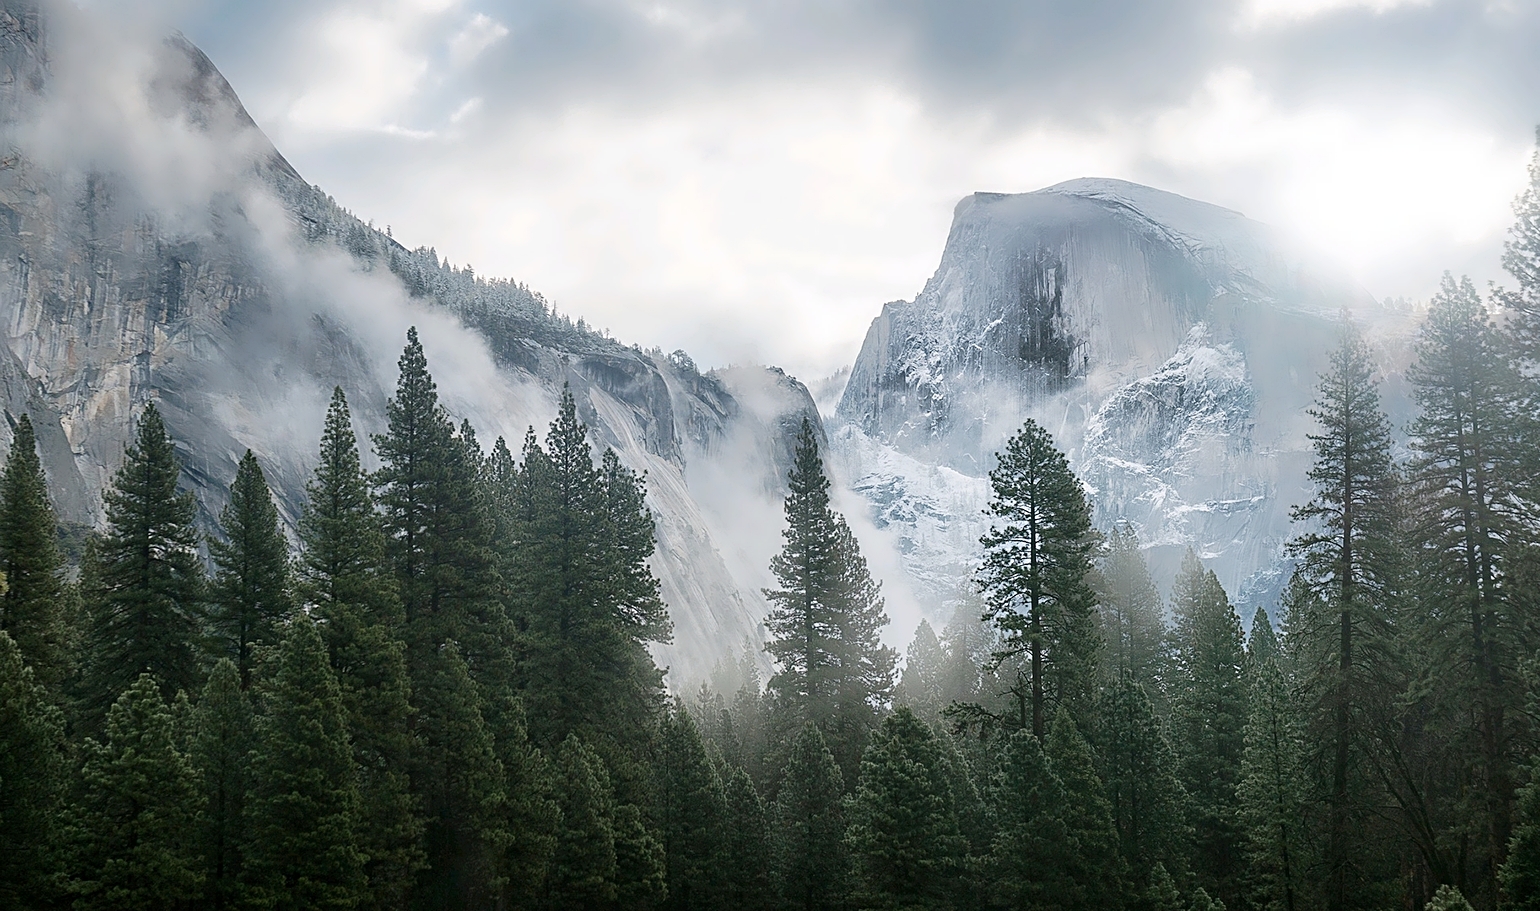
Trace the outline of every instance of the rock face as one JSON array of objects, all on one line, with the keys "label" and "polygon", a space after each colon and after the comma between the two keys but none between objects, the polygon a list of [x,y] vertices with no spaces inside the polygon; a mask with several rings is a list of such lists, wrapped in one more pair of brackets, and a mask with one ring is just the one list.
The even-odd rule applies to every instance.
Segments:
[{"label": "rock face", "polygon": [[[290,526],[298,515],[331,388],[346,389],[362,434],[381,431],[406,327],[417,324],[444,402],[454,415],[470,420],[484,445],[503,434],[516,452],[527,426],[543,433],[564,385],[570,386],[598,445],[614,447],[629,466],[645,472],[659,532],[654,566],[675,624],[675,642],[657,650],[676,684],[703,676],[727,647],[758,638],[765,606],[752,565],[769,559],[737,537],[744,517],[778,519],[777,493],[787,466],[786,428],[817,412],[805,387],[777,371],[753,369],[702,375],[686,357],[628,347],[555,313],[539,295],[516,283],[486,280],[450,265],[430,249],[407,250],[306,183],[261,134],[223,77],[199,50],[178,37],[152,54],[80,66],[82,23],[49,20],[26,0],[0,0],[0,393],[0,443],[23,411],[37,424],[46,466],[64,519],[86,525],[101,522],[100,500],[146,401],[158,402],[184,462],[183,485],[196,494],[206,529],[212,529],[243,451],[258,454]],[[725,500],[711,476],[734,477],[758,493],[750,506]],[[111,91],[112,117],[78,100]]]},{"label": "rock face", "polygon": [[1020,195],[976,194],[959,202],[940,266],[915,300],[887,303],[870,328],[836,411],[838,426],[831,431],[845,474],[896,536],[917,595],[938,610],[953,597],[977,559],[993,455],[1028,416],[1050,429],[1089,488],[1100,526],[1127,520],[1149,547],[1157,578],[1169,579],[1187,546],[1202,555],[1245,609],[1270,599],[1282,581],[1290,506],[1306,496],[1305,473],[1310,463],[1308,407],[1345,307],[1358,320],[1393,326],[1399,319],[1353,285],[1308,266],[1266,227],[1225,209],[1122,181],[1083,179]]}]

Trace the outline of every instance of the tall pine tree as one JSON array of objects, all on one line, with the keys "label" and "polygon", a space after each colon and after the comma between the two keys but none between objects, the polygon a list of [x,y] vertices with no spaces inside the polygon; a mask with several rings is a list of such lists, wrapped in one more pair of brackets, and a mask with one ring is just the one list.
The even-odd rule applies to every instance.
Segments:
[{"label": "tall pine tree", "polygon": [[770,635],[766,647],[777,663],[768,684],[781,730],[788,734],[809,722],[818,727],[846,776],[853,781],[863,747],[893,689],[896,654],[880,642],[880,633],[887,620],[879,589],[844,518],[832,509],[816,432],[810,420],[804,418],[797,435],[784,510],[786,521],[782,550],[770,562],[780,588],[765,590],[772,607],[766,625]]},{"label": "tall pine tree", "polygon": [[230,492],[230,501],[219,516],[224,540],[214,539],[208,544],[216,571],[209,588],[210,618],[216,653],[235,661],[244,688],[249,686],[259,646],[276,644],[280,628],[292,610],[288,548],[265,476],[253,453],[248,449],[240,462]]},{"label": "tall pine tree", "polygon": [[91,721],[144,673],[151,674],[167,697],[179,691],[196,692],[200,682],[200,642],[204,613],[204,579],[193,522],[195,507],[192,495],[176,490],[180,467],[160,414],[152,402],[142,413],[136,442],[128,448],[111,488],[104,494],[107,530],[91,552],[92,558],[82,575],[91,584],[82,593],[89,611],[84,709]]},{"label": "tall pine tree", "polygon": [[6,584],[0,599],[0,631],[8,632],[43,686],[56,687],[65,679],[69,669],[66,589],[63,580],[64,563],[58,547],[56,523],[36,447],[35,434],[28,415],[22,414],[16,423],[10,452],[0,479],[0,568]]},{"label": "tall pine tree", "polygon": [[1304,759],[1305,742],[1288,683],[1279,665],[1277,647],[1266,612],[1259,610],[1254,619],[1247,669],[1250,710],[1245,732],[1241,774],[1237,789],[1248,869],[1251,901],[1261,911],[1297,911],[1309,906],[1303,887],[1311,863],[1307,856],[1305,785],[1307,780]]},{"label": "tall pine tree", "polygon": [[654,764],[657,821],[665,856],[667,895],[666,907],[686,911],[716,907],[722,899],[727,815],[726,798],[720,778],[709,759],[691,715],[678,703],[661,718],[657,755]]},{"label": "tall pine tree", "polygon": [[1008,736],[992,785],[997,830],[988,861],[991,894],[1006,907],[1020,911],[1047,909],[1062,911],[1090,907],[1073,876],[1078,848],[1070,833],[1066,818],[1067,798],[1063,784],[1053,772],[1038,738],[1026,727]]},{"label": "tall pine tree", "polygon": [[844,788],[840,770],[816,725],[809,723],[795,736],[774,807],[771,825],[771,872],[775,888],[784,906],[805,911],[843,908],[850,889],[849,859],[844,840],[845,827],[841,801]]},{"label": "tall pine tree", "polygon": [[206,903],[213,909],[241,908],[246,898],[241,876],[246,844],[245,808],[250,788],[250,756],[253,745],[253,713],[248,694],[242,689],[239,671],[228,657],[215,664],[193,714],[191,743],[188,751],[200,791],[199,843],[202,856]]},{"label": "tall pine tree", "polygon": [[58,837],[59,810],[65,784],[66,758],[63,720],[46,689],[37,681],[22,652],[6,631],[0,631],[0,906],[26,911],[51,907],[59,892],[61,872]]},{"label": "tall pine tree", "polygon": [[195,772],[177,743],[176,722],[153,677],[143,673],[109,709],[103,740],[86,739],[82,749],[84,760],[75,795],[65,819],[74,907],[83,911],[152,911],[184,905],[200,895],[203,884],[196,826],[199,793]]},{"label": "tall pine tree", "polygon": [[1169,635],[1164,618],[1161,597],[1152,580],[1136,534],[1128,524],[1118,524],[1107,536],[1106,549],[1097,574],[1100,627],[1105,647],[1102,662],[1104,679],[1112,683],[1126,678],[1142,686],[1147,696],[1162,715],[1166,706],[1166,685],[1170,672]]},{"label": "tall pine tree", "polygon": [[1047,724],[1056,706],[1065,705],[1080,714],[1090,709],[1099,641],[1093,614],[1096,599],[1088,583],[1095,540],[1086,494],[1047,431],[1029,419],[997,456],[999,464],[990,474],[992,496],[988,511],[997,524],[980,540],[985,552],[980,581],[988,602],[987,612],[1003,636],[1001,658],[1020,657],[1023,662],[1014,691],[1018,726],[1029,728],[1040,741],[1046,736]]},{"label": "tall pine tree", "polygon": [[1143,879],[1158,863],[1168,870],[1186,870],[1190,831],[1184,816],[1186,794],[1179,781],[1175,754],[1142,684],[1126,675],[1105,691],[1100,709],[1099,756],[1103,782],[1124,857],[1143,888]]},{"label": "tall pine tree", "polygon": [[318,632],[310,618],[300,615],[290,625],[257,690],[262,713],[257,719],[247,815],[249,839],[243,872],[250,900],[261,907],[291,911],[306,909],[352,909],[365,895],[364,857],[357,848],[358,796],[341,695]]},{"label": "tall pine tree", "polygon": [[1405,576],[1398,545],[1397,476],[1391,461],[1390,426],[1381,406],[1369,349],[1351,323],[1345,323],[1342,340],[1321,380],[1315,406],[1308,412],[1320,425],[1320,433],[1310,435],[1317,457],[1308,477],[1315,487],[1315,497],[1292,513],[1306,530],[1290,544],[1298,561],[1298,578],[1313,594],[1291,620],[1295,656],[1301,661],[1302,691],[1309,706],[1310,741],[1325,753],[1310,766],[1328,770],[1322,788],[1327,806],[1325,863],[1328,880],[1325,896],[1330,909],[1355,907],[1363,872],[1354,855],[1362,856],[1363,819],[1354,797],[1366,798],[1366,764],[1377,721],[1387,715],[1381,709],[1400,692],[1392,603]]}]

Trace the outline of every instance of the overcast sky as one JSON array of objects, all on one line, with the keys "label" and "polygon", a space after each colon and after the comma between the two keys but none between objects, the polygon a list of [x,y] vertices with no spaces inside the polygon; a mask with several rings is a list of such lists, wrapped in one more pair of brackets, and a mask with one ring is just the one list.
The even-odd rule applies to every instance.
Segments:
[{"label": "overcast sky", "polygon": [[564,311],[644,346],[685,347],[703,366],[752,361],[779,364],[811,381],[849,362],[882,302],[914,295],[936,267],[955,201],[974,190],[1027,191],[1079,176],[1122,177],[1220,204],[1293,232],[1349,269],[1376,296],[1426,297],[1444,269],[1500,280],[1498,258],[1540,119],[1540,2],[1530,0],[752,0],[732,3],[600,0],[177,0],[153,8],[211,55],[269,135],[306,178],[410,246],[431,245],[458,264],[527,282]]}]

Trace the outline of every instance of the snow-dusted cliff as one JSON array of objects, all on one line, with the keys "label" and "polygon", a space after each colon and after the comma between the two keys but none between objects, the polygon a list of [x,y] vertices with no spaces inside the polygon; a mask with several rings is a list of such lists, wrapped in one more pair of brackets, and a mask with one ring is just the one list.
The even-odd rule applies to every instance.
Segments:
[{"label": "snow-dusted cliff", "polygon": [[1282,546],[1291,533],[1288,509],[1305,495],[1311,423],[1305,412],[1345,307],[1359,320],[1393,324],[1397,319],[1351,283],[1311,265],[1271,230],[1230,210],[1122,181],[1083,178],[1024,195],[976,194],[959,202],[939,268],[915,300],[887,303],[869,330],[839,405],[832,433],[848,483],[867,498],[877,522],[895,532],[915,593],[935,610],[952,597],[976,559],[994,453],[1028,416],[1049,428],[1087,484],[1101,526],[1129,520],[1149,547],[1157,577],[1168,579],[1187,546],[1201,553],[1245,608],[1270,599],[1282,581]]},{"label": "snow-dusted cliff", "polygon": [[[344,386],[364,434],[379,431],[407,326],[417,325],[442,396],[451,413],[471,420],[483,444],[502,434],[516,447],[528,425],[543,432],[564,384],[570,384],[598,443],[614,447],[631,467],[645,472],[658,530],[657,572],[675,625],[675,644],[658,651],[677,683],[701,677],[723,653],[758,634],[763,613],[760,527],[779,522],[778,492],[787,462],[785,429],[816,410],[804,386],[776,371],[755,368],[702,375],[683,353],[642,352],[556,314],[541,297],[518,283],[486,280],[442,261],[433,250],[409,250],[352,216],[298,174],[261,133],[212,62],[180,38],[148,50],[99,34],[63,12],[46,19],[29,0],[0,0],[0,405],[11,419],[25,410],[39,427],[46,465],[66,520],[87,524],[100,521],[100,493],[118,464],[135,415],[149,399],[159,403],[185,463],[184,485],[196,494],[206,528],[221,508],[238,459],[248,446],[262,460],[289,523],[297,517],[331,387]],[[729,476],[755,493],[746,499],[712,480]],[[0,422],[0,444],[9,443],[10,421]]]}]

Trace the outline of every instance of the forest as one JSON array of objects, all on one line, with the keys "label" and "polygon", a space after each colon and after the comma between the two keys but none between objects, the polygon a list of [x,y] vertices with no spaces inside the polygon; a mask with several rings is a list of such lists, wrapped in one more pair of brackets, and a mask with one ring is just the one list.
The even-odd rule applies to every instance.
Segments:
[{"label": "forest", "polygon": [[105,497],[106,523],[75,549],[58,528],[28,417],[18,416],[0,488],[0,907],[22,909],[1126,909],[1136,911],[1423,909],[1540,910],[1540,188],[1538,170],[1506,252],[1516,291],[1447,278],[1427,307],[1405,378],[1417,411],[1408,428],[1390,426],[1374,348],[1348,320],[1317,388],[1311,498],[1295,508],[1294,572],[1282,601],[1244,625],[1214,574],[1190,551],[1167,599],[1155,587],[1131,527],[1094,528],[1088,495],[1048,431],[1029,420],[999,453],[976,584],[941,631],[922,623],[904,660],[882,644],[885,602],[846,520],[833,508],[817,428],[805,419],[796,435],[764,652],[748,644],[696,689],[671,693],[647,646],[670,640],[670,619],[649,564],[655,544],[644,479],[593,445],[569,393],[545,435],[485,447],[442,406],[414,329],[368,472],[343,389],[334,392],[293,549],[256,457],[241,460],[216,535],[200,536],[172,438],[151,403]]}]

